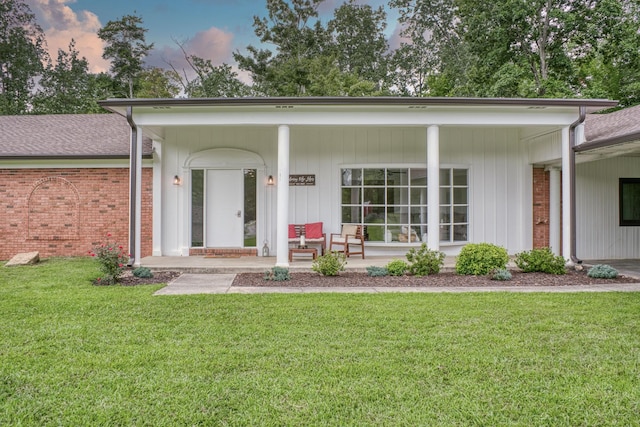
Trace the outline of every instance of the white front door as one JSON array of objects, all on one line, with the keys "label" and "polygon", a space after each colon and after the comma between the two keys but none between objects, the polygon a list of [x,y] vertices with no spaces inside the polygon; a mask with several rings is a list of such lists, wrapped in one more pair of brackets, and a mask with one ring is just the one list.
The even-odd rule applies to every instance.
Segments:
[{"label": "white front door", "polygon": [[243,247],[244,214],[243,210],[244,204],[244,176],[242,170],[207,170],[206,177],[206,221],[205,225],[206,231],[206,247]]}]

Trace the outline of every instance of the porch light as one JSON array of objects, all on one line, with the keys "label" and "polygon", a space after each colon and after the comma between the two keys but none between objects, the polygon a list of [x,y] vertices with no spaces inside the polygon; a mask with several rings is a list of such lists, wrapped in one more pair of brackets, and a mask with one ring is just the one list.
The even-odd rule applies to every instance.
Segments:
[{"label": "porch light", "polygon": [[272,175],[269,175],[267,179],[267,185],[272,186],[275,184],[274,179]]},{"label": "porch light", "polygon": [[181,186],[181,178],[177,175],[175,175],[173,181],[173,185],[179,186],[180,184]]}]

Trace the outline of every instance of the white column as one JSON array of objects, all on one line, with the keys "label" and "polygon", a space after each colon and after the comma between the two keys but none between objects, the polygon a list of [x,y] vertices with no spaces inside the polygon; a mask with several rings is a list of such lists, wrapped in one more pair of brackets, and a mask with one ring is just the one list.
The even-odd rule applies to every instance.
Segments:
[{"label": "white column", "polygon": [[570,252],[571,218],[571,186],[570,163],[571,150],[569,134],[569,127],[564,127],[561,132],[562,142],[562,251],[561,255],[568,261],[570,258]]},{"label": "white column", "polygon": [[142,217],[141,213],[142,199],[143,195],[142,194],[142,150],[143,130],[140,126],[138,129],[136,143],[137,147],[136,152],[137,152],[136,173],[137,178],[135,183],[136,187],[135,214],[135,249],[134,266],[140,266],[141,254],[141,227]]},{"label": "white column", "polygon": [[152,238],[153,241],[152,256],[162,256],[162,199],[163,190],[165,187],[163,184],[163,165],[162,150],[163,146],[160,142],[153,140],[153,192],[152,225],[153,229]]},{"label": "white column", "polygon": [[276,213],[277,219],[276,224],[276,266],[283,267],[288,267],[288,219],[289,197],[289,158],[290,136],[289,126],[285,125],[281,125],[278,129],[278,158],[277,189],[277,209]]},{"label": "white column", "polygon": [[439,224],[439,209],[440,205],[439,194],[439,172],[440,168],[439,153],[439,125],[432,125],[427,128],[427,170],[428,192],[428,232],[427,243],[430,250],[439,250],[440,235]]},{"label": "white column", "polygon": [[556,167],[553,167],[548,170],[550,175],[549,188],[549,244],[552,250],[555,255],[560,255],[562,247],[560,247],[561,237],[561,176],[560,169]]}]

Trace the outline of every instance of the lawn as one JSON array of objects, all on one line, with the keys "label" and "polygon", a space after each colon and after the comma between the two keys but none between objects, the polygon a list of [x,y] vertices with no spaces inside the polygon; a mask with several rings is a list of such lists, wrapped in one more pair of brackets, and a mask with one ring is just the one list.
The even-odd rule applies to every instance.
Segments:
[{"label": "lawn", "polygon": [[152,296],[161,285],[130,287],[94,287],[89,282],[99,274],[93,259],[51,259],[35,267],[0,268],[0,425],[232,425],[354,425],[414,426],[419,425],[520,425],[525,426],[640,425],[640,293],[521,294],[517,293],[417,294],[300,294]]}]

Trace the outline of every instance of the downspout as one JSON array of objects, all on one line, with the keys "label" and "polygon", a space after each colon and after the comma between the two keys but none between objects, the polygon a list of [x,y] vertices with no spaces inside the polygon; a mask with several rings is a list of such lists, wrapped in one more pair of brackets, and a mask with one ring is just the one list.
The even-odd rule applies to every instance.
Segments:
[{"label": "downspout", "polygon": [[575,175],[576,167],[576,133],[575,131],[576,127],[584,122],[586,117],[586,107],[580,105],[579,110],[579,118],[569,126],[569,131],[570,156],[569,161],[570,187],[570,215],[571,219],[570,234],[570,259],[574,264],[581,264],[582,260],[578,259],[576,255],[577,249],[576,202],[576,179]]},{"label": "downspout", "polygon": [[137,149],[137,127],[132,116],[132,106],[127,106],[127,113],[126,117],[131,129],[130,162],[130,180],[129,178],[130,192],[129,228],[129,259],[128,266],[133,266],[136,258],[135,254],[136,246],[136,213],[137,187],[136,183],[137,179],[136,175],[137,171],[137,160],[138,156]]}]

